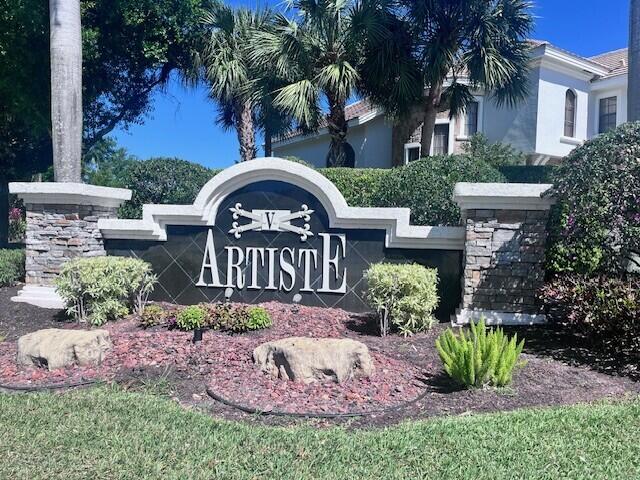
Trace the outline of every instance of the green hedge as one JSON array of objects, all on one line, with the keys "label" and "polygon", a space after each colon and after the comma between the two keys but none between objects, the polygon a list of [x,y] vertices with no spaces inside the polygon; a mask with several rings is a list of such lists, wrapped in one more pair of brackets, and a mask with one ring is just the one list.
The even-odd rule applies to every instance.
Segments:
[{"label": "green hedge", "polygon": [[143,204],[187,204],[192,203],[202,187],[216,174],[221,170],[210,169],[198,164],[175,158],[154,158],[148,160],[137,162],[130,168],[125,177],[125,187],[132,190],[132,199],[124,204],[120,209],[119,214],[120,218],[141,218]]},{"label": "green hedge", "polygon": [[[484,162],[473,159],[465,154],[424,158],[407,166],[391,169],[370,169],[326,168],[317,170],[333,182],[343,195],[349,205],[363,207],[406,207],[411,209],[413,223],[423,225],[450,225],[459,223],[459,211],[452,199],[454,185],[458,182],[505,182],[506,178],[500,171]],[[209,169],[183,160],[171,159],[153,159],[137,163],[129,173],[126,186],[133,191],[133,198],[122,207],[120,213],[123,218],[140,218],[143,204],[149,203],[162,204],[191,204],[204,184],[220,171]]]},{"label": "green hedge", "polygon": [[558,167],[549,165],[540,166],[524,165],[507,165],[498,167],[498,169],[505,177],[509,183],[528,183],[532,184],[553,183],[553,174]]},{"label": "green hedge", "polygon": [[25,272],[25,253],[24,249],[0,249],[0,287],[13,285],[17,282],[24,280]]}]

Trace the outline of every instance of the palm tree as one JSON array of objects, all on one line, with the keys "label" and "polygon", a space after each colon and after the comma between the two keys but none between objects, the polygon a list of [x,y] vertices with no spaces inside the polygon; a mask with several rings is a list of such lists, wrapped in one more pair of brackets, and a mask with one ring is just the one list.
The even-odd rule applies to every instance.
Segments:
[{"label": "palm tree", "polygon": [[50,0],[50,45],[51,67],[51,110],[54,176],[56,182],[81,182],[82,120],[82,52],[80,0]]},{"label": "palm tree", "polygon": [[[425,86],[424,92],[409,118],[405,119],[403,131],[407,137],[422,123],[421,150],[426,156],[430,150],[437,113],[449,109],[451,117],[459,115],[473,99],[472,91],[480,89],[490,92],[498,104],[512,106],[526,97],[529,56],[529,43],[525,40],[533,25],[533,18],[530,12],[531,5],[528,0],[399,0],[405,21],[413,39],[412,54],[421,71],[421,84]],[[396,147],[394,157],[401,155]]]},{"label": "palm tree", "polygon": [[249,57],[255,63],[274,72],[286,84],[275,92],[274,106],[295,120],[302,129],[317,129],[323,116],[322,105],[325,101],[329,109],[326,120],[331,140],[327,161],[328,166],[346,165],[347,154],[345,149],[348,126],[345,114],[346,103],[352,96],[366,92],[365,84],[370,72],[379,67],[376,57],[366,54],[374,50],[373,45],[382,46],[389,37],[387,26],[390,17],[387,2],[383,0],[295,0],[288,3],[298,17],[292,20],[283,15],[277,15],[274,30],[260,32],[253,36],[250,44]]},{"label": "palm tree", "polygon": [[640,121],[640,0],[631,0],[630,17],[629,63],[628,98],[628,121]]},{"label": "palm tree", "polygon": [[210,88],[210,96],[218,103],[219,109],[218,123],[227,128],[235,128],[239,140],[241,161],[246,161],[256,157],[255,131],[256,127],[256,93],[260,77],[258,68],[249,61],[247,46],[254,32],[267,28],[272,17],[268,10],[258,10],[254,11],[244,8],[233,9],[223,4],[215,3],[203,16],[203,23],[208,29],[208,36],[197,64],[204,66],[204,74]]}]

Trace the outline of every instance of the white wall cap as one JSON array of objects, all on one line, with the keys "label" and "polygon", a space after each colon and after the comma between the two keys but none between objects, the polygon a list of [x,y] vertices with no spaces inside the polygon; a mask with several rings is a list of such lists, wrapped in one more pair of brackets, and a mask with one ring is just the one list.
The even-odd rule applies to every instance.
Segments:
[{"label": "white wall cap", "polygon": [[309,192],[319,200],[327,212],[330,227],[350,229],[378,229],[386,231],[386,247],[402,248],[463,250],[465,232],[463,227],[438,227],[410,225],[410,210],[406,208],[372,208],[350,207],[336,186],[318,171],[295,162],[273,157],[238,163],[222,171],[205,184],[192,205],[144,205],[142,220],[128,220],[100,219],[98,225],[106,239],[139,239],[163,241],[167,238],[166,225],[192,225],[213,226],[220,205],[226,197],[244,186],[261,181],[280,181],[293,184]]},{"label": "white wall cap", "polygon": [[80,183],[56,182],[13,182],[8,185],[10,193],[15,194],[27,204],[52,204],[61,205],[72,204],[111,207],[118,207],[125,201],[130,199],[132,194],[131,190],[126,189],[98,186]]},{"label": "white wall cap", "polygon": [[454,192],[454,200],[462,210],[479,209],[524,210],[548,210],[556,201],[548,194],[553,185],[549,184],[492,183],[474,183],[460,182],[455,185]]},{"label": "white wall cap", "polygon": [[535,314],[515,313],[486,310],[463,309],[458,311],[452,317],[452,323],[455,325],[467,325],[472,322],[477,322],[481,319],[484,319],[486,325],[511,325],[515,326],[532,325],[538,325],[547,323],[547,317],[543,314]]}]

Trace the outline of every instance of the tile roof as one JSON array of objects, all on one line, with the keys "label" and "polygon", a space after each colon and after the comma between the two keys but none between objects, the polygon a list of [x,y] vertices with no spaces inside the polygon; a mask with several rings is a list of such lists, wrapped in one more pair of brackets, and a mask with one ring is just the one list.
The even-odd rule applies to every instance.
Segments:
[{"label": "tile roof", "polygon": [[[367,99],[363,99],[350,104],[345,107],[345,115],[347,122],[358,118],[373,111],[374,109],[373,105]],[[296,137],[304,133],[300,130],[293,130],[280,136],[273,141],[281,141]],[[327,125],[326,116],[319,121],[318,129],[325,128]]]},{"label": "tile roof", "polygon": [[609,70],[609,73],[604,78],[628,73],[628,47],[614,51],[608,52],[588,58],[588,59],[601,65]]}]

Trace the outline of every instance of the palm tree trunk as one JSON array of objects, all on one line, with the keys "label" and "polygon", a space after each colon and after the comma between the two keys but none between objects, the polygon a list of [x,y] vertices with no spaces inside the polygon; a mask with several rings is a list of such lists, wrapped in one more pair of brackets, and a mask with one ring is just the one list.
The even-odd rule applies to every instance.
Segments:
[{"label": "palm tree trunk", "polygon": [[6,248],[9,243],[9,198],[8,179],[5,172],[0,172],[0,248]]},{"label": "palm tree trunk", "polygon": [[629,61],[628,94],[628,121],[640,121],[640,0],[631,0],[630,17]]},{"label": "palm tree trunk", "polygon": [[345,101],[329,98],[328,130],[330,135],[330,146],[327,158],[327,167],[341,167],[346,166],[347,162],[345,147],[348,129],[348,124],[345,113]]},{"label": "palm tree trunk", "polygon": [[53,152],[54,176],[56,182],[81,182],[82,111],[82,52],[80,0],[50,0],[50,48],[51,70],[51,105]]},{"label": "palm tree trunk", "polygon": [[269,127],[269,125],[265,125],[264,132],[264,156],[267,157],[271,157],[273,153],[272,152],[272,135],[271,130]]},{"label": "palm tree trunk", "polygon": [[237,117],[238,124],[236,128],[239,143],[240,157],[241,161],[248,161],[254,159],[257,153],[256,150],[252,108],[250,102],[244,102],[237,107],[236,117]]},{"label": "palm tree trunk", "polygon": [[430,156],[431,146],[436,123],[437,114],[442,94],[442,84],[439,83],[429,88],[429,93],[426,100],[421,135],[421,157],[425,157]]}]

